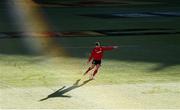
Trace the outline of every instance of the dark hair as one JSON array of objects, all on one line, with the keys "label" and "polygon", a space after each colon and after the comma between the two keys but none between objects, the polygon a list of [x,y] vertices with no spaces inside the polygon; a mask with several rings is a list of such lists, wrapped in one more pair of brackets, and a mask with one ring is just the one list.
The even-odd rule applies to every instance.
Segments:
[{"label": "dark hair", "polygon": [[97,46],[100,46],[100,42],[95,42],[96,47]]}]

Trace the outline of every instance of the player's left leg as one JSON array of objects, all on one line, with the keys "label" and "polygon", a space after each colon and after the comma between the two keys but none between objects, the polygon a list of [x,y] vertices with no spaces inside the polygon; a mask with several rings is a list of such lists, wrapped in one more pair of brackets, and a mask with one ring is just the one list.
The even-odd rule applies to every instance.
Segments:
[{"label": "player's left leg", "polygon": [[95,67],[95,64],[92,64],[91,67],[87,68],[89,69],[83,74],[85,75],[91,70]]},{"label": "player's left leg", "polygon": [[91,79],[93,79],[97,73],[100,67],[100,64],[97,64],[95,70],[94,71]]}]

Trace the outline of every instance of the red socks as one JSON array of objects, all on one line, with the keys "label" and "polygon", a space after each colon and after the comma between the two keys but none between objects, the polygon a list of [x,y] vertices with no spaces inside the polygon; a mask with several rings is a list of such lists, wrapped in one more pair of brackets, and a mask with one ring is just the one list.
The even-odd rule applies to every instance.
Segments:
[{"label": "red socks", "polygon": [[[85,75],[91,70],[92,70],[90,66],[88,69],[84,74]],[[95,70],[93,74],[93,78],[95,76],[98,71],[99,70]]]},{"label": "red socks", "polygon": [[88,73],[91,69],[91,67],[89,67],[87,71],[86,71],[84,75]]},{"label": "red socks", "polygon": [[98,71],[99,70],[95,70],[93,74],[94,77]]}]

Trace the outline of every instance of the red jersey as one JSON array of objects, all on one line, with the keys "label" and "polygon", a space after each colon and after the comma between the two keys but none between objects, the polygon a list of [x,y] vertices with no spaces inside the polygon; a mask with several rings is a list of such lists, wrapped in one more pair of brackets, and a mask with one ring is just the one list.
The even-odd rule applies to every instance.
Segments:
[{"label": "red jersey", "polygon": [[92,59],[96,60],[100,60],[104,57],[103,56],[104,51],[111,50],[115,48],[112,46],[99,46],[97,47],[96,47],[93,49],[89,58],[89,61],[93,60]]}]

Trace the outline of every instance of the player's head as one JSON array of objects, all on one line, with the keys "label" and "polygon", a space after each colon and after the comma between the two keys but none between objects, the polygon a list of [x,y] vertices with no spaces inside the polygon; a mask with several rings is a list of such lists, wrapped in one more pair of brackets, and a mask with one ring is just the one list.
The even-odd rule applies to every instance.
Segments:
[{"label": "player's head", "polygon": [[100,46],[100,42],[95,42],[96,47],[97,46]]}]

